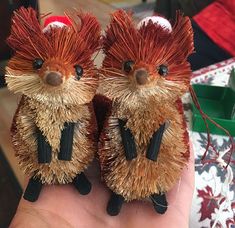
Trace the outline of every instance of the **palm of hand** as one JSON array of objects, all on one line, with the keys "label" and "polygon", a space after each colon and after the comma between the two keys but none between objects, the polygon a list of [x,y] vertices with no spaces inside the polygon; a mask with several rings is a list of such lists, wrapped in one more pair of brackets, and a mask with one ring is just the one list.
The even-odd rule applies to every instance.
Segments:
[{"label": "palm of hand", "polygon": [[38,201],[34,203],[27,202],[23,198],[20,203],[16,214],[10,227],[81,227],[97,227],[95,228],[112,227],[124,228],[133,227],[137,228],[150,227],[152,228],[157,227],[188,227],[188,221],[194,185],[194,171],[193,158],[191,156],[188,168],[184,170],[180,182],[167,196],[169,204],[169,207],[167,211],[164,215],[160,215],[155,212],[151,203],[150,202],[136,201],[124,204],[119,215],[114,217],[109,216],[106,212],[106,208],[110,193],[109,191],[99,179],[99,175],[95,176],[88,175],[89,180],[92,182],[92,190],[88,195],[84,196],[80,195],[74,187],[70,185],[60,186],[44,186]]}]

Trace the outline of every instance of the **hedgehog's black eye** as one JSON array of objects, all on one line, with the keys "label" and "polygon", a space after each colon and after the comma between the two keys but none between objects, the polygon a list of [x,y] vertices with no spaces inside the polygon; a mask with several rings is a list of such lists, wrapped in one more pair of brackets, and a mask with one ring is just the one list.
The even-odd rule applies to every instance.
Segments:
[{"label": "hedgehog's black eye", "polygon": [[132,69],[133,71],[134,62],[132,60],[127,60],[129,61],[125,61],[123,64],[123,70],[127,73],[129,73]]},{"label": "hedgehog's black eye", "polygon": [[33,62],[33,69],[37,70],[41,68],[44,62],[41,58],[36,58]]},{"label": "hedgehog's black eye", "polygon": [[158,68],[157,66],[158,73],[162,76],[166,76],[168,73],[168,67],[167,66],[162,64],[162,66],[161,64]]},{"label": "hedgehog's black eye", "polygon": [[79,80],[80,80],[80,79],[83,74],[83,69],[80,65],[76,65],[74,66],[76,74],[76,79]]}]

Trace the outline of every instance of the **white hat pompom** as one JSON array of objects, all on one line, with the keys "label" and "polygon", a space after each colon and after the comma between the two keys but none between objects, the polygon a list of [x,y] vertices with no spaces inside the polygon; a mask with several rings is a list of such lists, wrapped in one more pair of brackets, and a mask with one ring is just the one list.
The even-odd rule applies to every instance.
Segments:
[{"label": "white hat pompom", "polygon": [[143,19],[138,23],[137,27],[140,28],[143,24],[147,24],[150,20],[151,21],[155,24],[158,24],[159,25],[164,29],[170,33],[171,31],[172,33],[172,27],[169,21],[166,19],[162,17],[158,16],[151,16],[147,17]]},{"label": "white hat pompom", "polygon": [[43,31],[44,33],[50,31],[52,27],[53,28],[58,27],[58,28],[62,28],[62,27],[71,25],[71,21],[67,18],[69,17],[63,16],[51,16],[45,19]]}]

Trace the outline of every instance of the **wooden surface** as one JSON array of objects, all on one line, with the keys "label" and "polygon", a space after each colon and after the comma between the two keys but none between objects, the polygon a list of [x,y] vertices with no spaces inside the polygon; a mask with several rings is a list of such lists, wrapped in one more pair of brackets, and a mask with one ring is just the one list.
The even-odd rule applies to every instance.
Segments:
[{"label": "wooden surface", "polygon": [[[24,177],[22,172],[19,168],[17,160],[14,156],[14,152],[12,148],[10,136],[10,128],[13,116],[19,100],[19,96],[14,95],[5,88],[0,89],[0,145],[12,168],[21,186],[23,186]],[[54,12],[51,14],[59,15],[63,14],[64,11],[69,10],[73,8],[82,9],[89,12],[93,13],[97,17],[101,24],[103,28],[108,24],[109,19],[109,15],[112,10],[110,6],[99,1],[93,0],[85,0],[87,1],[79,0],[68,0],[70,1],[62,0],[50,0],[48,1],[42,0],[39,1],[40,12],[43,13]],[[97,65],[100,65],[102,58],[101,53],[96,60]]]}]

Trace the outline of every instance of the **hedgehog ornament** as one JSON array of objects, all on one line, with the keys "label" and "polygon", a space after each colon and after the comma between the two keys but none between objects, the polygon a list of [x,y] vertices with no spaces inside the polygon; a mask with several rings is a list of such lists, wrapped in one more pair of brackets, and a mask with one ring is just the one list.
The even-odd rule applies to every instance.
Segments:
[{"label": "hedgehog ornament", "polygon": [[100,75],[100,84],[99,91],[107,105],[107,111],[100,137],[98,153],[101,167],[101,175],[106,184],[113,192],[107,206],[107,214],[114,215],[119,214],[123,201],[139,200],[150,198],[156,211],[161,214],[166,212],[168,204],[165,194],[176,184],[180,177],[182,170],[187,164],[189,157],[189,141],[182,109],[181,97],[189,88],[191,70],[187,58],[193,51],[193,32],[189,18],[178,13],[175,24],[173,26],[163,17],[159,23],[159,17],[152,17],[146,19],[136,26],[133,21],[132,16],[121,9],[113,13],[110,24],[103,39],[103,48],[105,55]]},{"label": "hedgehog ornament", "polygon": [[20,102],[14,117],[11,130],[13,143],[20,166],[30,179],[24,194],[25,199],[32,202],[38,199],[43,184],[62,184],[73,183],[81,195],[89,194],[91,188],[91,184],[83,173],[97,152],[97,125],[91,100],[95,94],[98,83],[97,73],[94,64],[93,55],[99,48],[100,26],[95,17],[87,13],[77,12],[72,16],[48,17],[45,22],[47,26],[43,29],[39,24],[36,12],[31,8],[21,8],[13,13],[11,33],[7,41],[10,47],[15,51],[7,67],[6,83],[10,91],[22,94]]}]

